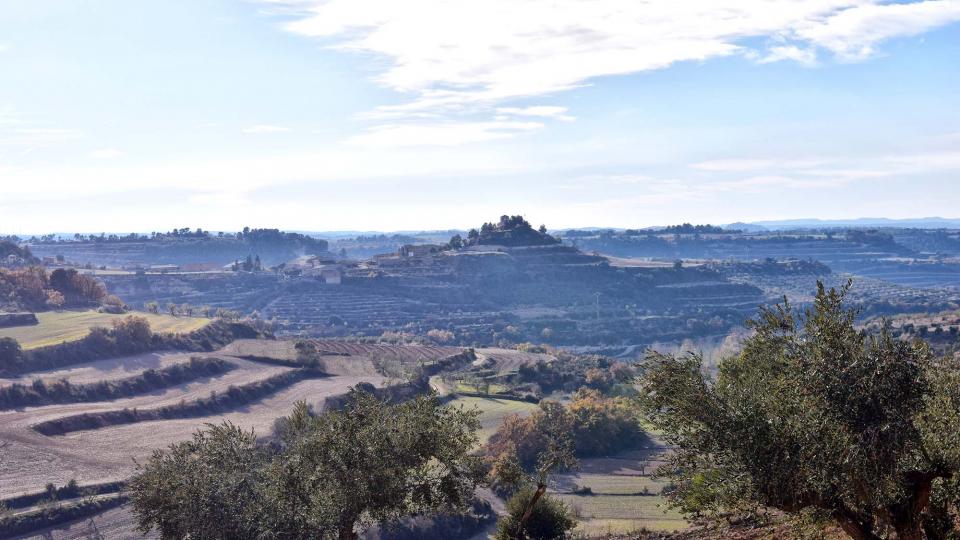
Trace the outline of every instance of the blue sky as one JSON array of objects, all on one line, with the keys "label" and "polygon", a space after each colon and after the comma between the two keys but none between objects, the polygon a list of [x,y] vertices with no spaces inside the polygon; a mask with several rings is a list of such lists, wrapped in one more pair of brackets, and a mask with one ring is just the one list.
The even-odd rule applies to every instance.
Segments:
[{"label": "blue sky", "polygon": [[446,0],[169,0],[153,2],[56,0],[30,2],[0,0],[0,232],[159,230],[185,226],[231,231],[246,225],[305,230],[381,230],[465,228],[510,212],[553,227],[607,226],[636,227],[685,221],[720,223],[765,219],[960,216],[960,0],[932,0],[896,3],[862,0],[743,0],[735,2],[688,0],[523,0],[450,1]]}]

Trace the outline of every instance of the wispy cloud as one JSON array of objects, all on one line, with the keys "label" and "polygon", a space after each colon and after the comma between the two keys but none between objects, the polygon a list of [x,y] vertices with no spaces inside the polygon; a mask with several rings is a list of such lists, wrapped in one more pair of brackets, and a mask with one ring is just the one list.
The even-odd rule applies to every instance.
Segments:
[{"label": "wispy cloud", "polygon": [[[300,11],[301,16],[286,26],[290,31],[327,40],[336,49],[373,54],[388,61],[376,79],[389,88],[413,95],[413,100],[404,107],[407,112],[465,109],[522,97],[541,96],[587,84],[592,78],[661,69],[683,61],[699,61],[736,54],[753,54],[766,61],[791,59],[808,65],[815,61],[818,48],[846,60],[864,59],[874,53],[878,45],[891,38],[915,35],[960,19],[960,0],[933,0],[896,4],[882,3],[878,0],[822,0],[803,2],[792,0],[746,0],[731,4],[708,0],[674,1],[597,0],[585,3],[579,0],[490,0],[483,2],[364,0],[270,1],[274,5],[285,4]],[[768,38],[774,45],[758,52],[744,44],[747,38]]]},{"label": "wispy cloud", "polygon": [[787,60],[791,60],[805,66],[812,67],[817,65],[817,54],[815,49],[811,48],[803,48],[793,45],[771,46],[763,56],[757,55],[757,62],[762,64],[782,61]]},{"label": "wispy cloud", "polygon": [[550,118],[565,121],[572,121],[576,118],[570,115],[569,116],[567,107],[557,106],[530,106],[526,107],[500,107],[496,109],[497,114],[503,116],[518,116],[531,117]]},{"label": "wispy cloud", "polygon": [[953,0],[929,0],[909,3],[881,3],[871,2],[838,11],[825,19],[801,25],[794,30],[798,39],[830,50],[843,60],[856,61],[865,59],[876,53],[876,47],[884,41],[896,37],[917,35],[948,23],[960,21],[960,2]]},{"label": "wispy cloud", "polygon": [[290,132],[292,130],[286,126],[268,125],[263,124],[261,125],[256,125],[242,129],[242,133],[249,134],[269,134]]},{"label": "wispy cloud", "polygon": [[493,121],[398,124],[377,126],[364,133],[348,139],[347,144],[370,147],[445,146],[456,146],[464,144],[510,138],[526,133],[542,129],[544,124],[537,122],[526,122],[497,120]]}]

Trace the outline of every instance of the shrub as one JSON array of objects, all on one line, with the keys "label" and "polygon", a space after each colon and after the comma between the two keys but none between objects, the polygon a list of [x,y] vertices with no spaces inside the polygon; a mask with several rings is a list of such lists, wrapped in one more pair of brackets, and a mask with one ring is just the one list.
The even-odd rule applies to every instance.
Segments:
[{"label": "shrub", "polygon": [[494,539],[499,540],[515,540],[519,538],[525,538],[531,540],[552,540],[566,538],[568,534],[576,525],[577,521],[571,509],[560,500],[547,494],[543,494],[534,505],[531,514],[521,532],[520,527],[521,520],[528,503],[534,496],[536,489],[532,486],[525,486],[507,501],[507,514],[498,521]]},{"label": "shrub", "polygon": [[120,352],[129,353],[134,353],[144,351],[150,348],[152,336],[153,334],[149,323],[146,318],[138,316],[127,316],[125,318],[113,321],[113,335]]}]

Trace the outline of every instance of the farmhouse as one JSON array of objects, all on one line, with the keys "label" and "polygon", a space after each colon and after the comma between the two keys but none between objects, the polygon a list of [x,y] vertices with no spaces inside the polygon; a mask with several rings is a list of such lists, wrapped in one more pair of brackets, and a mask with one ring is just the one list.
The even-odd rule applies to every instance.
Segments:
[{"label": "farmhouse", "polygon": [[423,245],[406,244],[399,248],[398,255],[402,257],[419,257],[428,256],[431,254],[436,253],[442,250],[441,246],[434,244],[421,244]]},{"label": "farmhouse", "polygon": [[333,284],[338,285],[342,283],[342,270],[338,267],[329,267],[321,270],[319,276],[322,281],[327,284]]}]

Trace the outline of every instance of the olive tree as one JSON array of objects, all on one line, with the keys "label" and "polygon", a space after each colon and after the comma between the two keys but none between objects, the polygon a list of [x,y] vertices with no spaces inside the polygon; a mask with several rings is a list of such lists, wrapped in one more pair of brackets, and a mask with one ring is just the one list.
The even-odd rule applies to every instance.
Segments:
[{"label": "olive tree", "polygon": [[443,406],[435,396],[422,396],[393,406],[361,390],[352,390],[345,408],[314,414],[304,402],[297,403],[292,414],[281,423],[280,444],[260,445],[254,435],[228,423],[208,426],[195,434],[192,440],[157,451],[139,469],[129,485],[133,510],[139,529],[145,533],[155,528],[164,539],[356,539],[358,531],[374,523],[384,523],[415,512],[465,509],[472,500],[474,489],[484,476],[480,458],[469,454],[477,442],[478,412]]},{"label": "olive tree", "polygon": [[716,377],[706,374],[699,355],[650,355],[641,379],[641,402],[650,421],[675,449],[661,473],[672,476],[677,488],[671,495],[672,503],[687,512],[718,514],[747,506],[774,508],[789,513],[803,512],[831,519],[854,539],[942,537],[943,530],[952,527],[953,478],[960,465],[960,370],[955,361],[934,359],[925,343],[898,341],[885,331],[870,336],[855,326],[855,311],[843,306],[849,283],[840,290],[827,290],[820,284],[812,307],[799,313],[786,303],[762,310],[750,325],[755,333],[744,342],[741,354],[721,361]]},{"label": "olive tree", "polygon": [[284,439],[289,448],[270,466],[271,495],[283,523],[292,528],[292,534],[313,530],[325,530],[327,535],[344,540],[357,538],[357,532],[374,523],[381,523],[416,512],[465,509],[473,497],[474,489],[483,478],[482,460],[469,452],[477,444],[478,412],[442,406],[435,396],[420,397],[395,405],[388,405],[366,392],[352,390],[345,409],[312,416],[304,405],[298,405],[286,424]]},{"label": "olive tree", "polygon": [[207,539],[256,538],[260,535],[265,510],[260,488],[268,455],[257,446],[254,434],[226,422],[218,425],[208,424],[205,429],[196,432],[191,440],[173,445],[167,450],[155,450],[148,461],[138,465],[136,474],[129,483],[130,498],[138,529],[145,534],[154,529],[165,539],[195,538]]}]

